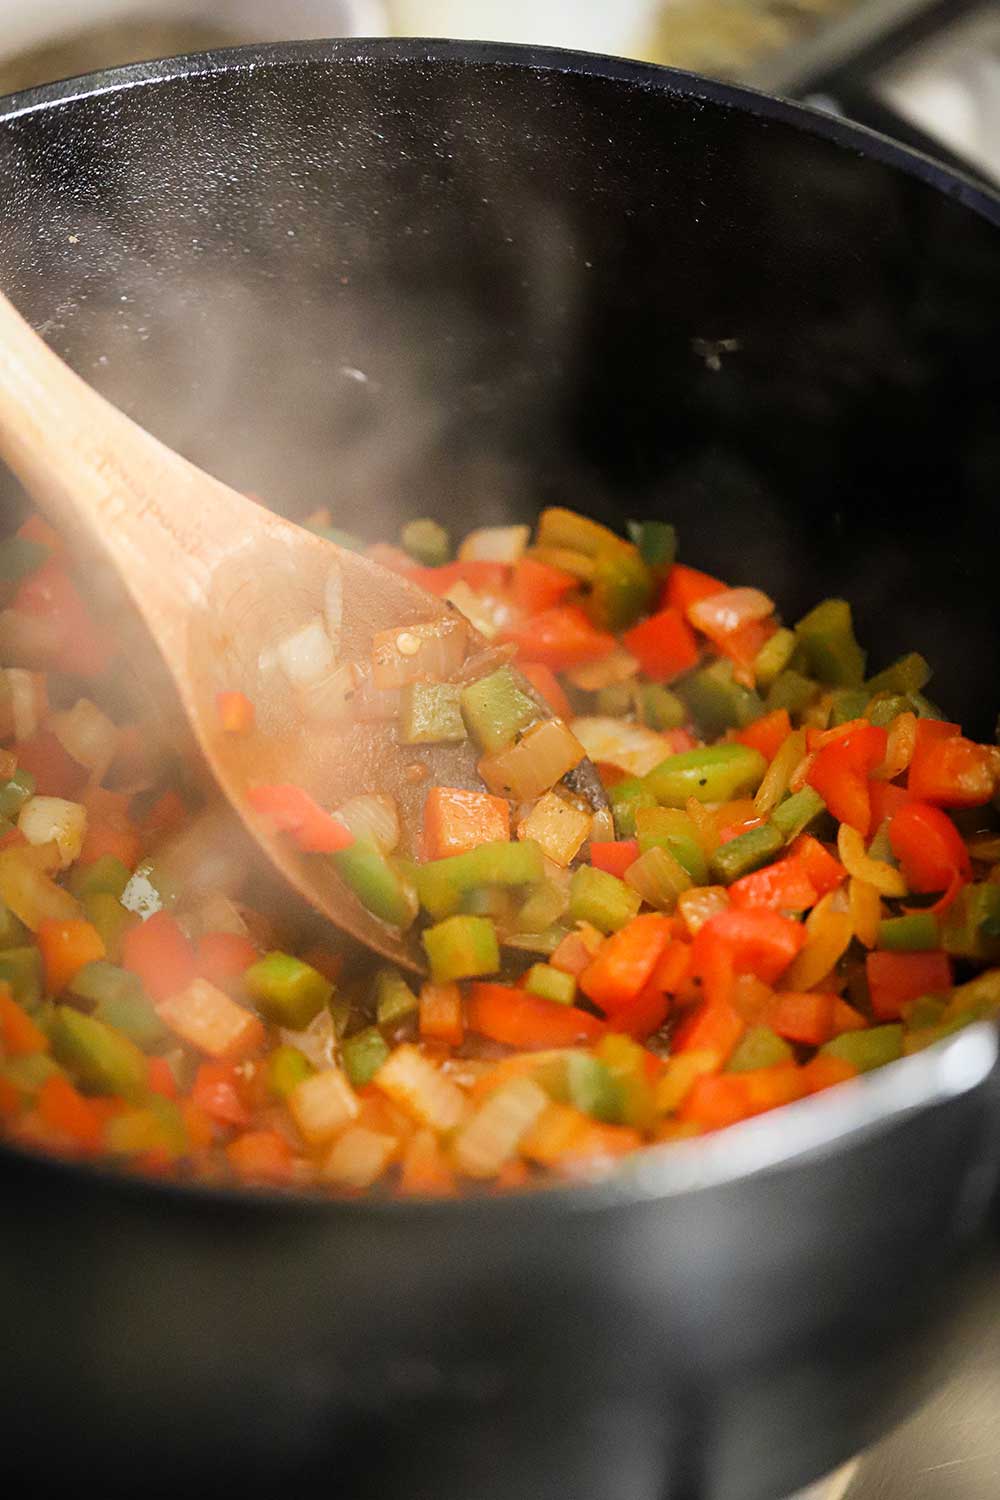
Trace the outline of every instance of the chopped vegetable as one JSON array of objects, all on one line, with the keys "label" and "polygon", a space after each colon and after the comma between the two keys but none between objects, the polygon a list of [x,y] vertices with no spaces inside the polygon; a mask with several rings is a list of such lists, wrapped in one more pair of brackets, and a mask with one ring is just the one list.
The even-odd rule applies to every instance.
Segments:
[{"label": "chopped vegetable", "polygon": [[273,1024],[296,1030],[302,1030],[330,1000],[333,992],[333,985],[312,967],[288,953],[273,951],[244,971],[243,982],[247,992],[263,1016]]},{"label": "chopped vegetable", "polygon": [[577,807],[552,791],[541,796],[526,819],[519,825],[518,838],[533,840],[541,849],[546,858],[563,867],[571,865],[590,833],[592,813]]},{"label": "chopped vegetable", "polygon": [[684,808],[689,798],[702,802],[723,802],[756,790],[766,770],[766,762],[757,750],[738,744],[721,744],[715,746],[683,752],[669,757],[645,777],[644,786],[662,805]]},{"label": "chopped vegetable", "polygon": [[842,599],[828,599],[817,606],[796,625],[795,630],[799,644],[804,652],[809,671],[821,681],[838,686],[860,686],[864,676],[866,656],[855,639],[850,605]]},{"label": "chopped vegetable", "polygon": [[531,801],[549,789],[585,758],[584,748],[565,724],[560,719],[549,719],[530,728],[515,746],[484,757],[479,763],[479,772],[490,791],[522,801]]},{"label": "chopped vegetable", "polygon": [[428,567],[437,567],[449,561],[451,545],[448,531],[437,522],[429,518],[419,518],[406,523],[402,529],[400,541],[405,551],[418,562]]},{"label": "chopped vegetable", "polygon": [[391,926],[404,930],[412,924],[416,914],[416,896],[405,877],[380,850],[372,838],[358,838],[349,847],[340,849],[333,857],[335,867],[342,878],[368,910]]},{"label": "chopped vegetable", "polygon": [[168,996],[157,1003],[157,1012],[163,1022],[192,1047],[212,1058],[226,1060],[245,1057],[259,1050],[265,1038],[260,1021],[249,1011],[235,1002],[221,990],[203,978],[195,978],[182,990]]},{"label": "chopped vegetable", "polygon": [[400,705],[400,741],[405,744],[438,743],[458,743],[468,736],[462,714],[459,686],[448,683],[412,682],[403,687]]},{"label": "chopped vegetable", "polygon": [[638,913],[641,902],[640,896],[622,881],[602,871],[583,865],[574,872],[570,887],[570,916],[574,922],[586,922],[604,933],[611,933],[622,927]]},{"label": "chopped vegetable", "polygon": [[423,932],[422,940],[428,959],[433,979],[438,984],[495,973],[500,968],[498,943],[494,925],[487,918],[462,914],[450,917]]}]

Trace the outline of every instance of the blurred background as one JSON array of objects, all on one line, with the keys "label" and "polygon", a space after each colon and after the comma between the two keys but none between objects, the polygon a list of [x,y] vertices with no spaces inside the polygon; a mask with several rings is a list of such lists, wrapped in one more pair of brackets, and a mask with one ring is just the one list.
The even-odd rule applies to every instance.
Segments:
[{"label": "blurred background", "polygon": [[624,55],[731,79],[843,113],[1000,184],[1000,0],[284,0],[115,0],[0,0],[0,93],[118,63],[249,41],[345,35],[416,35],[492,39],[565,46]]}]

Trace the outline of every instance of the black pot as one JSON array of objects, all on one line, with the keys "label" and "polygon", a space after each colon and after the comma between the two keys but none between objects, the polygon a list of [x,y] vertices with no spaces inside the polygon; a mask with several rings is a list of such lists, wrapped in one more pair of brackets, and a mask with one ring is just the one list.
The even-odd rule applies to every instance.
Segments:
[{"label": "black pot", "polygon": [[[459,528],[558,499],[616,523],[644,512],[676,520],[689,561],[770,590],[791,618],[825,593],[849,595],[881,661],[920,648],[938,665],[935,695],[976,732],[991,733],[1000,660],[994,557],[1000,472],[997,372],[1000,204],[975,186],[881,139],[789,105],[671,72],[580,56],[450,44],[352,42],[249,50],[142,66],[20,96],[0,112],[0,275],[6,291],[83,374],[160,435],[233,483],[296,511],[331,502],[342,525],[391,536],[401,514],[434,512]],[[400,1497],[774,1500],[870,1442],[914,1400],[987,1214],[997,1169],[1000,1080],[995,1032],[982,1026],[867,1080],[705,1141],[641,1155],[606,1185],[466,1203],[338,1203],[179,1189],[2,1153],[2,1472],[40,1493],[57,1480],[123,1492],[266,1493]]]}]

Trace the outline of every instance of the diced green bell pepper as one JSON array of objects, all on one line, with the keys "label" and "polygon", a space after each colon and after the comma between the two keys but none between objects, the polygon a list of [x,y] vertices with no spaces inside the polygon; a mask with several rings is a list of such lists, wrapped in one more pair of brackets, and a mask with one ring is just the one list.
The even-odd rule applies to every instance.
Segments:
[{"label": "diced green bell pepper", "polygon": [[429,962],[432,979],[437,983],[486,976],[496,973],[500,966],[499,946],[494,924],[486,918],[468,915],[456,915],[448,918],[422,932],[421,939]]},{"label": "diced green bell pepper", "polygon": [[636,815],[636,830],[640,854],[657,845],[666,848],[685,869],[696,886],[708,884],[708,863],[691,818],[682,809],[657,806],[653,808],[638,808]]},{"label": "diced green bell pepper", "polygon": [[590,590],[585,606],[587,613],[599,628],[615,632],[627,629],[646,613],[651,603],[655,587],[654,576],[636,547],[621,542],[597,552]]},{"label": "diced green bell pepper", "polygon": [[654,844],[632,862],[624,874],[625,883],[647,903],[661,912],[673,912],[681,895],[692,888],[694,882],[686,869],[668,848],[659,844]]},{"label": "diced green bell pepper", "polygon": [[368,911],[393,927],[403,930],[410,926],[416,914],[415,897],[409,884],[401,873],[369,837],[356,838],[353,845],[332,855],[334,867]]},{"label": "diced green bell pepper", "polygon": [[41,1002],[44,991],[43,971],[40,951],[35,946],[23,946],[8,949],[0,953],[0,983],[5,983],[9,986],[13,1000],[31,1010]]},{"label": "diced green bell pepper", "polygon": [[688,714],[684,703],[678,695],[662,684],[654,683],[643,683],[639,688],[639,705],[642,718],[646,725],[658,731],[663,731],[678,728],[686,722]]},{"label": "diced green bell pepper", "polygon": [[780,830],[769,823],[740,834],[719,846],[710,859],[711,874],[718,883],[728,885],[772,861],[784,848],[784,838]]},{"label": "diced green bell pepper", "polygon": [[772,680],[765,698],[765,708],[768,713],[785,708],[794,719],[800,717],[819,694],[818,684],[795,669],[789,668],[782,671]]},{"label": "diced green bell pepper", "polygon": [[605,871],[583,864],[575,870],[571,879],[569,912],[572,922],[586,921],[605,934],[618,930],[636,915],[641,905],[641,897],[621,880]]},{"label": "diced green bell pepper", "polygon": [[402,744],[443,743],[457,743],[467,739],[467,732],[461,709],[460,696],[461,690],[457,684],[418,681],[405,685],[401,695],[399,736]]},{"label": "diced green bell pepper", "polygon": [[867,1029],[845,1032],[819,1047],[819,1054],[837,1057],[851,1064],[861,1072],[867,1072],[902,1057],[903,1045],[903,1027],[899,1024],[891,1024]]},{"label": "diced green bell pepper", "polygon": [[595,704],[597,713],[604,716],[617,717],[624,717],[633,713],[636,708],[639,690],[634,680],[606,685],[597,691]]},{"label": "diced green bell pepper", "polygon": [[797,644],[794,632],[782,626],[777,630],[761,648],[754,659],[753,668],[755,679],[759,688],[767,690],[781,673],[788,667]]},{"label": "diced green bell pepper", "polygon": [[870,697],[883,693],[907,696],[921,693],[931,679],[932,671],[928,662],[920,653],[912,652],[899,658],[889,666],[871,678],[866,686]]},{"label": "diced green bell pepper", "polygon": [[464,687],[460,694],[461,710],[469,732],[482,750],[488,754],[497,752],[513,744],[519,732],[539,719],[538,706],[520,689],[510,668],[505,666],[491,674]]},{"label": "diced green bell pepper", "polygon": [[340,1051],[343,1067],[353,1088],[361,1088],[368,1084],[388,1057],[390,1049],[377,1026],[371,1026],[341,1041]]},{"label": "diced green bell pepper", "polygon": [[0,785],[0,816],[16,822],[23,806],[35,793],[36,785],[34,776],[26,769],[18,768],[9,780]]},{"label": "diced green bell pepper", "polygon": [[119,903],[132,875],[123,861],[112,855],[104,855],[86,865],[74,867],[70,873],[69,887],[73,894],[81,901],[90,895],[99,892],[111,894]]},{"label": "diced green bell pepper", "polygon": [[770,821],[779,830],[786,842],[791,842],[826,810],[826,805],[820,794],[807,786],[787,797],[772,811]]},{"label": "diced green bell pepper", "polygon": [[959,893],[943,917],[941,924],[942,945],[945,951],[957,957],[978,961],[995,962],[1000,961],[1000,885],[984,882],[966,886]]},{"label": "diced green bell pepper", "polygon": [[449,533],[442,525],[430,518],[416,518],[402,526],[401,543],[404,550],[420,564],[430,567],[440,566],[448,562],[451,550]]},{"label": "diced green bell pepper", "polygon": [[834,691],[831,696],[831,703],[828,727],[838,727],[855,719],[863,717],[869,704],[870,695],[866,689],[842,688]]},{"label": "diced green bell pepper", "polygon": [[749,1027],[737,1044],[727,1064],[726,1071],[731,1072],[755,1071],[794,1060],[794,1048],[771,1028],[765,1025]]},{"label": "diced green bell pepper", "polygon": [[388,968],[379,970],[375,978],[376,1022],[382,1030],[392,1032],[415,1016],[419,1008],[418,998],[398,970]]},{"label": "diced green bell pepper", "polygon": [[719,660],[690,674],[675,684],[675,691],[686,705],[691,718],[705,739],[714,739],[727,728],[744,727],[763,713],[763,703],[757,694],[736,681],[733,675],[732,662]]},{"label": "diced green bell pepper", "polygon": [[92,1093],[119,1095],[134,1099],[144,1099],[147,1093],[148,1065],[145,1056],[135,1043],[102,1022],[65,1005],[58,1005],[51,1033],[52,1048],[56,1059],[75,1075],[81,1088]]},{"label": "diced green bell pepper", "polygon": [[296,957],[281,951],[272,951],[244,972],[242,979],[247,992],[263,1016],[272,1023],[293,1030],[300,1030],[306,1027],[332,998],[334,986],[319,971]]},{"label": "diced green bell pepper", "polygon": [[307,1057],[291,1044],[284,1044],[275,1049],[269,1056],[267,1064],[267,1084],[270,1094],[277,1099],[286,1100],[296,1086],[317,1071]]},{"label": "diced green bell pepper", "polygon": [[940,945],[940,931],[936,915],[929,911],[912,913],[892,918],[885,918],[880,921],[878,929],[877,946],[881,949],[906,952],[936,950]]},{"label": "diced green bell pepper", "polygon": [[545,877],[541,847],[533,840],[507,841],[490,841],[464,853],[425,863],[416,867],[415,874],[417,892],[421,904],[433,918],[440,920],[459,911],[465,894],[478,887],[498,886],[507,888],[538,884]]},{"label": "diced green bell pepper", "polygon": [[656,520],[628,521],[628,529],[631,540],[637,547],[644,562],[650,569],[668,571],[675,561],[677,552],[677,531],[672,524]]},{"label": "diced green bell pepper", "polygon": [[651,1127],[655,1116],[654,1096],[647,1069],[647,1055],[644,1049],[630,1037],[619,1033],[612,1033],[602,1038],[597,1047],[597,1059],[608,1071],[621,1099],[619,1119],[622,1124],[644,1131]]},{"label": "diced green bell pepper", "polygon": [[855,639],[850,605],[846,600],[833,598],[820,603],[796,624],[795,630],[799,643],[805,652],[808,672],[821,681],[835,686],[860,687],[864,679],[866,655]]},{"label": "diced green bell pepper", "polygon": [[683,807],[690,797],[703,802],[722,802],[750,794],[758,788],[767,768],[767,762],[758,750],[738,743],[731,743],[700,748],[674,755],[666,759],[645,776],[644,785],[660,805]]},{"label": "diced green bell pepper", "polygon": [[525,987],[527,991],[542,998],[566,1005],[572,1005],[576,995],[576,981],[573,975],[564,972],[544,963],[536,963],[529,970]]},{"label": "diced green bell pepper", "polygon": [[636,812],[641,807],[651,808],[658,805],[655,796],[642,779],[635,777],[628,777],[615,784],[608,793],[618,839],[628,839],[636,836]]},{"label": "diced green bell pepper", "polygon": [[0,901],[0,951],[25,945],[29,936],[28,929],[4,902]]},{"label": "diced green bell pepper", "polygon": [[622,1090],[605,1064],[589,1053],[566,1050],[540,1062],[536,1076],[538,1081],[555,1102],[571,1104],[584,1113],[605,1123],[621,1123],[623,1105]]},{"label": "diced green bell pepper", "polygon": [[124,934],[140,920],[135,913],[126,909],[110,891],[93,891],[83,899],[83,906],[87,918],[100,934],[108,958],[115,963],[120,959]]},{"label": "diced green bell pepper", "polygon": [[142,982],[138,976],[105,960],[97,960],[84,965],[69,982],[68,989],[74,997],[89,1004],[96,1018],[127,1036],[146,1051],[165,1042],[169,1034],[144,991]]},{"label": "diced green bell pepper", "polygon": [[865,710],[867,718],[874,726],[887,728],[902,713],[911,711],[911,700],[906,696],[884,693],[870,700]]}]

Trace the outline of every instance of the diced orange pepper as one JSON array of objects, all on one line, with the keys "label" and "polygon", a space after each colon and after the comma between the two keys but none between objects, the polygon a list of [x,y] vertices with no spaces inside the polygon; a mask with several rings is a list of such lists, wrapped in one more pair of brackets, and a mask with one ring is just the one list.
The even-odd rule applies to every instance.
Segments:
[{"label": "diced orange pepper", "polygon": [[759,751],[769,761],[773,759],[778,750],[791,732],[791,723],[788,709],[781,708],[753,722],[745,728],[736,733],[736,740]]},{"label": "diced orange pepper", "polygon": [[722,1067],[728,1059],[745,1029],[745,1021],[727,1000],[704,1000],[683,1022],[674,1033],[671,1050],[674,1055],[695,1051],[710,1054],[717,1059],[716,1067]]},{"label": "diced orange pepper", "polygon": [[806,1091],[799,1068],[793,1064],[781,1064],[774,1067],[737,1074],[709,1075],[698,1078],[678,1111],[678,1119],[693,1122],[708,1130],[716,1130],[803,1097]]},{"label": "diced orange pepper", "polygon": [[403,1150],[399,1190],[405,1196],[454,1196],[457,1191],[456,1176],[441,1145],[432,1131],[424,1129],[416,1131]]},{"label": "diced orange pepper", "polygon": [[807,1094],[814,1094],[857,1076],[857,1069],[846,1060],[832,1055],[818,1054],[799,1070],[800,1078]]},{"label": "diced orange pepper", "polygon": [[469,1030],[509,1045],[525,1049],[539,1049],[568,1046],[595,1041],[606,1031],[604,1024],[579,1008],[550,1001],[499,984],[473,983],[466,1006],[466,1023]]},{"label": "diced orange pepper", "polygon": [[292,1151],[286,1139],[275,1130],[256,1130],[246,1132],[236,1137],[225,1146],[225,1153],[230,1166],[237,1176],[246,1181],[282,1184],[291,1181],[293,1166]]},{"label": "diced orange pepper", "polygon": [[419,1000],[419,1029],[422,1038],[441,1042],[453,1048],[461,1046],[464,1039],[464,1022],[461,992],[457,983],[436,984],[426,981],[421,988]]},{"label": "diced orange pepper", "polygon": [[49,1039],[26,1011],[14,1000],[6,983],[0,983],[0,1040],[7,1055],[13,1057],[49,1051]]},{"label": "diced orange pepper", "polygon": [[99,1113],[94,1110],[92,1103],[79,1093],[69,1080],[59,1075],[53,1075],[46,1080],[39,1092],[36,1106],[40,1117],[47,1125],[72,1139],[81,1148],[91,1151],[99,1150],[102,1141],[103,1125]]},{"label": "diced orange pepper", "polygon": [[674,564],[667,577],[660,603],[661,607],[668,606],[685,613],[696,601],[725,590],[727,585],[712,576],[683,564]]},{"label": "diced orange pepper", "polygon": [[271,822],[278,831],[290,833],[298,847],[306,852],[333,853],[350,847],[356,840],[346,825],[326,811],[300,787],[289,784],[259,785],[248,788],[245,796],[252,808]]},{"label": "diced orange pepper", "polygon": [[549,959],[550,966],[577,977],[584,971],[593,960],[603,941],[602,935],[593,927],[583,926],[575,929],[562,938]]},{"label": "diced orange pepper", "polygon": [[111,824],[89,820],[78,860],[80,865],[87,865],[102,857],[111,856],[118,859],[131,871],[138,862],[142,852],[143,841],[141,836],[136,830],[119,828]]},{"label": "diced orange pepper", "polygon": [[100,933],[90,922],[82,919],[59,920],[55,919],[44,919],[37,928],[36,939],[42,956],[48,994],[58,995],[86,963],[102,959],[106,956],[106,949]]},{"label": "diced orange pepper", "polygon": [[436,786],[428,790],[423,813],[423,856],[427,861],[465,852],[483,843],[501,840],[506,841],[510,839],[510,814],[507,800],[482,791]]},{"label": "diced orange pepper", "polygon": [[866,1029],[869,1023],[859,1011],[838,996],[835,1000],[833,1015],[832,1029],[835,1036],[850,1031]]},{"label": "diced orange pepper", "polygon": [[224,733],[239,735],[248,733],[253,729],[255,720],[255,711],[253,702],[242,691],[228,690],[216,693],[216,706],[220,728]]},{"label": "diced orange pepper", "polygon": [[37,794],[73,800],[87,781],[88,771],[69,756],[54,733],[42,728],[31,739],[21,742],[17,748],[18,764],[20,769],[27,771],[35,778]]},{"label": "diced orange pepper", "polygon": [[882,951],[873,951],[866,956],[866,974],[873,1013],[879,1021],[893,1021],[900,1018],[907,1003],[924,995],[946,993],[953,984],[951,961],[947,954],[938,951],[909,953]]},{"label": "diced orange pepper", "polygon": [[634,1000],[645,987],[672,934],[672,922],[657,914],[647,914],[636,917],[605,940],[593,961],[579,976],[578,983],[582,992],[606,1013],[614,1013]]},{"label": "diced orange pepper", "polygon": [[834,994],[812,991],[801,993],[789,991],[777,994],[766,1012],[767,1023],[780,1035],[791,1041],[818,1047],[830,1039],[834,1030],[834,1014],[837,998]]},{"label": "diced orange pepper", "polygon": [[241,1096],[240,1077],[234,1063],[218,1062],[206,1062],[199,1065],[191,1093],[191,1100],[210,1120],[226,1125],[245,1127],[251,1123],[251,1116]]}]

